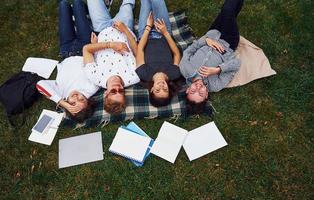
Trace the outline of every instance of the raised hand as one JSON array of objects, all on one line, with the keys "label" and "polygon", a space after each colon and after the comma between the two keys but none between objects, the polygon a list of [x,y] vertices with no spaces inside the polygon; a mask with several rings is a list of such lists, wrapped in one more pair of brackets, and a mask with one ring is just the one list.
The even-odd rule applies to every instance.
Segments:
[{"label": "raised hand", "polygon": [[218,52],[223,53],[225,51],[222,45],[216,41],[209,38],[206,38],[206,42],[208,46],[210,46],[218,51]]},{"label": "raised hand", "polygon": [[115,21],[113,25],[114,28],[121,32],[125,33],[127,31],[127,27],[123,22],[119,21]]},{"label": "raised hand", "polygon": [[162,20],[158,19],[156,19],[158,20],[154,22],[155,27],[157,31],[164,35],[168,32],[167,29],[166,25],[163,19]]}]

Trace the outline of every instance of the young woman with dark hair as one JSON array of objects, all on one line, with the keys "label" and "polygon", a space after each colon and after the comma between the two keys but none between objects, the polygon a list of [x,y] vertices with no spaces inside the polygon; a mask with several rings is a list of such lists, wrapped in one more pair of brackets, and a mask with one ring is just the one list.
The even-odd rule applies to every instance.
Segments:
[{"label": "young woman with dark hair", "polygon": [[176,91],[174,86],[176,82],[181,76],[181,74],[178,65],[181,58],[179,50],[170,34],[171,30],[171,26],[166,5],[164,0],[141,0],[141,6],[139,20],[139,41],[136,59],[137,63],[137,67],[136,71],[142,82],[149,83],[150,87],[149,86],[150,100],[151,104],[157,107],[168,105]]},{"label": "young woman with dark hair", "polygon": [[[99,87],[88,80],[83,70],[83,64],[82,49],[84,45],[91,42],[91,35],[92,31],[90,22],[87,18],[87,5],[81,0],[74,0],[72,6],[65,0],[59,2],[59,28],[60,50],[60,54],[64,60],[58,64],[57,68],[58,70],[56,80],[42,80],[37,83],[37,88],[39,92],[65,109],[68,116],[74,120],[81,122],[93,114],[93,105],[90,101],[89,98],[98,91]],[[74,22],[72,18],[73,14],[75,18]]]}]

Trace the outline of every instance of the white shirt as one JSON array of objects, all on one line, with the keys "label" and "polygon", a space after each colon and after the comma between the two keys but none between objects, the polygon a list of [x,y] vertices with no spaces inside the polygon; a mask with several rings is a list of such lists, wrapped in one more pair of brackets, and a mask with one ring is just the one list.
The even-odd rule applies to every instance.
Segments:
[{"label": "white shirt", "polygon": [[39,91],[50,99],[57,103],[62,99],[67,99],[71,92],[75,90],[83,94],[86,98],[90,97],[98,91],[99,87],[94,84],[88,80],[84,72],[83,67],[83,57],[79,56],[74,56],[67,58],[63,61],[57,65],[58,72],[57,75],[56,80],[42,80],[37,83],[37,88]]},{"label": "white shirt", "polygon": [[129,49],[129,52],[125,52],[123,55],[117,52],[112,49],[104,49],[97,52],[94,54],[95,62],[85,64],[85,70],[86,74],[90,81],[91,81],[96,85],[107,89],[107,80],[111,77],[116,75],[121,77],[124,82],[125,87],[138,83],[140,80],[135,71],[136,67],[136,61],[128,42],[127,36],[123,33],[112,27],[109,27],[100,32],[98,36],[98,42],[121,42],[126,43]]}]

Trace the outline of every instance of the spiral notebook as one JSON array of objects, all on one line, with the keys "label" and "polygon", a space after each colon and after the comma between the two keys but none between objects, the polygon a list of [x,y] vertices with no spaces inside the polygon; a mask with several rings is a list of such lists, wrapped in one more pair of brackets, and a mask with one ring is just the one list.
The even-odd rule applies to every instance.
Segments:
[{"label": "spiral notebook", "polygon": [[[122,127],[127,129],[135,133],[143,136],[146,137],[150,138],[136,123],[132,122],[131,122],[125,127],[122,126]],[[143,162],[139,162],[132,160],[130,160],[135,166],[140,167],[144,165],[144,162],[146,158],[150,155],[150,150],[154,142],[154,141],[152,138],[151,141],[148,148],[147,148],[144,158]]]},{"label": "spiral notebook", "polygon": [[115,137],[109,149],[109,151],[115,154],[119,155],[128,159],[133,160],[139,162],[143,162],[147,150],[152,140],[148,137],[143,136],[135,133],[129,130],[120,127],[117,132]]}]

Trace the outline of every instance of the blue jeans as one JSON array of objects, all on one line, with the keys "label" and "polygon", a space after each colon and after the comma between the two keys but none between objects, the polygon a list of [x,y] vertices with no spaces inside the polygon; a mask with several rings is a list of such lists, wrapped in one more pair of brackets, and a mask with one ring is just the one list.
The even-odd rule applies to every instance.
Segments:
[{"label": "blue jeans", "polygon": [[[82,55],[82,49],[84,45],[90,43],[90,38],[92,30],[90,21],[87,17],[88,12],[86,4],[81,0],[73,0],[73,8],[66,0],[62,0],[59,4],[59,29],[60,51],[60,55],[64,58],[71,56],[78,55]],[[71,18],[73,14],[75,21]]]},{"label": "blue jeans", "polygon": [[[171,25],[170,23],[168,11],[164,0],[141,0],[141,5],[139,18],[138,37],[139,40],[142,36],[145,30],[145,25],[146,27],[148,17],[151,10],[154,17],[154,21],[155,21],[159,18],[164,20],[167,28],[168,32],[171,33]],[[149,38],[160,38],[163,36],[153,27],[150,33]]]},{"label": "blue jeans", "polygon": [[103,0],[87,0],[88,9],[90,14],[91,22],[92,20],[93,30],[97,32],[100,32],[106,28],[111,27],[114,21],[120,21],[124,23],[131,30],[133,30],[134,17],[133,16],[133,9],[135,4],[135,0],[123,0],[122,4],[119,11],[113,19],[112,18]]}]

